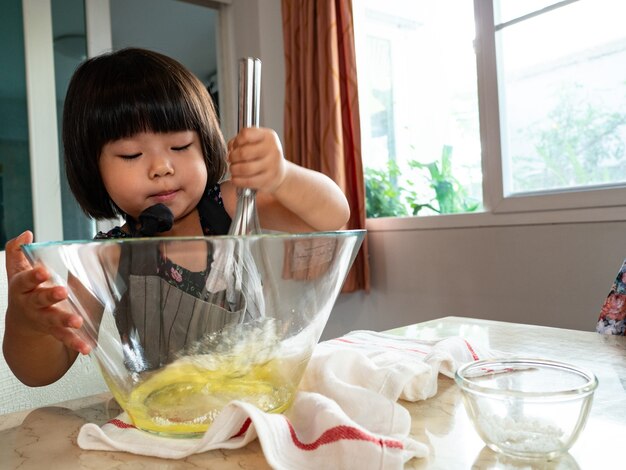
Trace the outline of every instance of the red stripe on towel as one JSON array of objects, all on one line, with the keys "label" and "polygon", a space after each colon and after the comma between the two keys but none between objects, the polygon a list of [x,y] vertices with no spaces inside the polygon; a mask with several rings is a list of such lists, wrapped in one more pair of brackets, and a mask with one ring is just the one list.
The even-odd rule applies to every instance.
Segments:
[{"label": "red stripe on towel", "polygon": [[352,344],[361,344],[363,343],[358,343],[353,341],[342,338],[335,338],[334,341],[338,341],[347,343]]},{"label": "red stripe on towel", "polygon": [[111,424],[121,429],[135,429],[137,428],[133,424],[127,423],[119,419],[115,418],[108,421],[107,424]]},{"label": "red stripe on towel", "polygon": [[304,443],[299,440],[291,423],[285,418],[289,428],[292,440],[295,446],[302,450],[312,451],[323,445],[331,444],[343,440],[354,440],[374,443],[382,447],[400,449],[404,448],[402,442],[395,440],[379,438],[353,427],[342,425],[331,428],[323,432],[321,436],[311,443]]},{"label": "red stripe on towel", "polygon": [[390,345],[377,343],[373,343],[357,342],[352,340],[348,340],[344,338],[336,338],[329,341],[338,341],[358,345],[382,347],[390,349],[405,351],[415,352],[421,354],[427,355],[429,353],[418,349],[410,348],[403,348]]},{"label": "red stripe on towel", "polygon": [[467,340],[464,340],[466,345],[472,356],[475,361],[479,361],[479,357],[476,353],[473,348]]},{"label": "red stripe on towel", "polygon": [[[123,429],[137,429],[133,424],[127,423],[119,419],[115,418],[116,419],[109,420],[106,424],[111,424],[118,428]],[[239,431],[230,438],[231,439],[239,437],[247,431],[251,424],[251,419],[247,418],[244,422],[242,426]]]},{"label": "red stripe on towel", "polygon": [[247,431],[251,424],[251,419],[247,418],[240,429],[237,433],[230,437],[230,439],[233,439],[242,436]]}]

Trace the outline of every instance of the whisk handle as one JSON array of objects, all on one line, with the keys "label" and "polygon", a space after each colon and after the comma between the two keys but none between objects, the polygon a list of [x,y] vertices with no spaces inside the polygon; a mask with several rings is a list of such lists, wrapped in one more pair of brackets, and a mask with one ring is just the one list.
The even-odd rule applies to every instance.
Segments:
[{"label": "whisk handle", "polygon": [[[261,65],[260,58],[246,57],[239,60],[239,91],[238,130],[248,127],[259,127],[259,116]],[[236,213],[229,230],[229,235],[247,235],[261,232],[256,206],[256,191],[250,188],[239,188],[237,191],[238,199]]]},{"label": "whisk handle", "polygon": [[247,57],[239,60],[239,97],[238,120],[238,130],[247,127],[259,127],[259,122],[261,67],[261,62],[259,58]]}]

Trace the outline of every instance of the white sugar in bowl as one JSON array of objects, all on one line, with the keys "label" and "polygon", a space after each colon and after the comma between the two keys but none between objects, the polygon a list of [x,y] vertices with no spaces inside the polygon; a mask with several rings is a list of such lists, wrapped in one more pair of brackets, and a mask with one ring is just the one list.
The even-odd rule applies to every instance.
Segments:
[{"label": "white sugar in bowl", "polygon": [[551,459],[567,451],[574,443],[582,431],[591,408],[594,392],[598,385],[598,381],[594,374],[574,365],[549,360],[521,358],[509,358],[498,360],[484,360],[465,364],[456,371],[455,381],[462,391],[465,408],[477,432],[488,447],[497,452],[520,458],[541,459]]}]

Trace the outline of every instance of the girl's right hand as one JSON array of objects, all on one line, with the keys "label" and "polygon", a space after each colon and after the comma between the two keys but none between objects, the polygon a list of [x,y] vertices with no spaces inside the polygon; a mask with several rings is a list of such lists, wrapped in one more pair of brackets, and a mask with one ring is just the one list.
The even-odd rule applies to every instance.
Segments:
[{"label": "girl's right hand", "polygon": [[8,281],[8,306],[6,316],[7,329],[23,338],[35,339],[42,336],[50,335],[70,349],[87,355],[91,350],[90,346],[77,335],[77,329],[82,326],[83,321],[80,316],[71,312],[67,303],[67,288],[60,286],[54,286],[50,281],[50,274],[45,267],[38,265],[33,268],[20,248],[22,244],[33,243],[33,234],[29,230],[6,243],[6,265]]}]

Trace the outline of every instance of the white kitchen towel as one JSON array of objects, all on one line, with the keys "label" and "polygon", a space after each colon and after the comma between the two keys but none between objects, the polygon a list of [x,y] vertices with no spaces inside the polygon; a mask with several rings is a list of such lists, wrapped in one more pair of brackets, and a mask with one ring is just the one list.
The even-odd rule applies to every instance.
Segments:
[{"label": "white kitchen towel", "polygon": [[367,331],[355,331],[344,336],[318,344],[310,361],[293,404],[285,414],[266,413],[251,405],[240,401],[233,402],[224,409],[200,439],[170,439],[153,435],[136,429],[125,413],[100,427],[91,423],[83,425],[78,436],[78,445],[84,449],[119,451],[175,459],[210,450],[239,448],[258,438],[267,462],[275,469],[316,469],[322,468],[399,469],[411,458],[428,456],[428,447],[409,436],[411,422],[409,412],[397,403],[398,399],[413,401],[427,399],[437,393],[437,374],[453,375],[457,367],[464,363],[494,356],[490,351],[457,336],[435,341],[426,341]]}]

